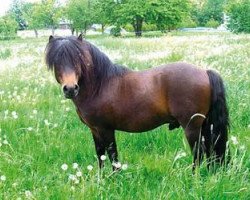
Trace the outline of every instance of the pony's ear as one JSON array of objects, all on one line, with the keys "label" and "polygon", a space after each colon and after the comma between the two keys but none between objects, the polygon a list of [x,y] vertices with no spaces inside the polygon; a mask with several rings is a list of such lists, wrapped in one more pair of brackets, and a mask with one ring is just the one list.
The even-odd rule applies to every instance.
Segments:
[{"label": "pony's ear", "polygon": [[82,42],[83,38],[83,37],[81,33],[78,37],[78,40]]},{"label": "pony's ear", "polygon": [[50,35],[49,40],[50,43],[54,38],[52,35]]}]

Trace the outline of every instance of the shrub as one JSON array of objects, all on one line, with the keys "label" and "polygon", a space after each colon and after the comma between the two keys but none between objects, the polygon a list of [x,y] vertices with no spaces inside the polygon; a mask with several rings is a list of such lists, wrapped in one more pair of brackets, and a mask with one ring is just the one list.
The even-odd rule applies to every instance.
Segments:
[{"label": "shrub", "polygon": [[217,21],[213,19],[210,19],[206,24],[205,26],[207,27],[216,28],[221,24]]},{"label": "shrub", "polygon": [[121,28],[119,27],[113,27],[110,31],[110,33],[111,35],[116,37],[121,36]]},{"label": "shrub", "polygon": [[18,25],[14,19],[13,19],[9,16],[5,16],[0,18],[0,39],[3,40],[15,38],[17,34],[17,31]]},{"label": "shrub", "polygon": [[243,32],[250,33],[250,0],[243,0],[243,1],[233,4],[230,5],[228,13],[230,18],[229,20],[229,24],[228,26],[231,31],[236,32]]},{"label": "shrub", "polygon": [[180,23],[178,27],[181,28],[193,28],[197,27],[197,23],[192,19],[190,18],[192,17],[188,17],[186,18]]}]

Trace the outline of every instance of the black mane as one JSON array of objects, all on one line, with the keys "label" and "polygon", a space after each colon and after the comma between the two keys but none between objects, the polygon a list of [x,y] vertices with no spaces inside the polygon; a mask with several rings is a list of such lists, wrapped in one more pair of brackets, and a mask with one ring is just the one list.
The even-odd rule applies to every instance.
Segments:
[{"label": "black mane", "polygon": [[[81,41],[77,37],[72,36],[68,37],[58,37],[54,38],[47,44],[46,51],[46,64],[50,70],[55,70],[55,67],[61,67],[59,66],[67,67],[71,67],[75,68],[79,67],[81,68],[76,70],[85,78],[92,81],[93,87],[98,88],[106,81],[110,78],[117,76],[121,76],[130,70],[129,69],[119,65],[113,64],[109,58],[96,47],[92,44],[86,41],[87,40]],[[91,70],[88,68],[93,68]]]}]

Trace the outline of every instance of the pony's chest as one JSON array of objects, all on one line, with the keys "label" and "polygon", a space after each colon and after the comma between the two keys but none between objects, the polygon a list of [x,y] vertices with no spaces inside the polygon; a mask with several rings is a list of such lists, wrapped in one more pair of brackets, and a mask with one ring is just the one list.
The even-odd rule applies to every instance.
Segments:
[{"label": "pony's chest", "polygon": [[100,127],[105,127],[105,110],[105,106],[98,106],[98,104],[97,104],[94,106],[90,104],[91,105],[78,105],[76,111],[77,109],[77,113],[80,118],[81,121],[89,127],[91,128]]}]

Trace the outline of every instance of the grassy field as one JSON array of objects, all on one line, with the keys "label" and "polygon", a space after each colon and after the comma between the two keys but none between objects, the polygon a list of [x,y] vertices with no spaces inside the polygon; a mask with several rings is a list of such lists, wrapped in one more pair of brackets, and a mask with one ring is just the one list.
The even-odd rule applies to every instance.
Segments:
[{"label": "grassy field", "polygon": [[225,82],[230,113],[231,127],[229,144],[232,152],[232,159],[230,167],[224,170],[220,169],[213,173],[206,170],[204,163],[193,176],[191,169],[192,156],[182,130],[169,131],[166,125],[149,132],[141,134],[128,134],[117,131],[117,140],[120,160],[122,164],[127,164],[128,168],[112,175],[111,164],[107,161],[103,171],[98,171],[93,141],[89,130],[81,123],[76,114],[73,104],[68,100],[64,99],[52,73],[47,71],[44,61],[44,50],[48,38],[7,41],[0,41],[0,199],[6,200],[19,199],[135,199],[151,200],[168,199],[250,199],[250,71],[250,35],[215,34],[183,34],[178,33],[159,37],[127,38],[96,37],[88,39],[103,50],[113,61],[137,70],[177,61],[185,61],[206,69],[212,68],[220,72]]}]

